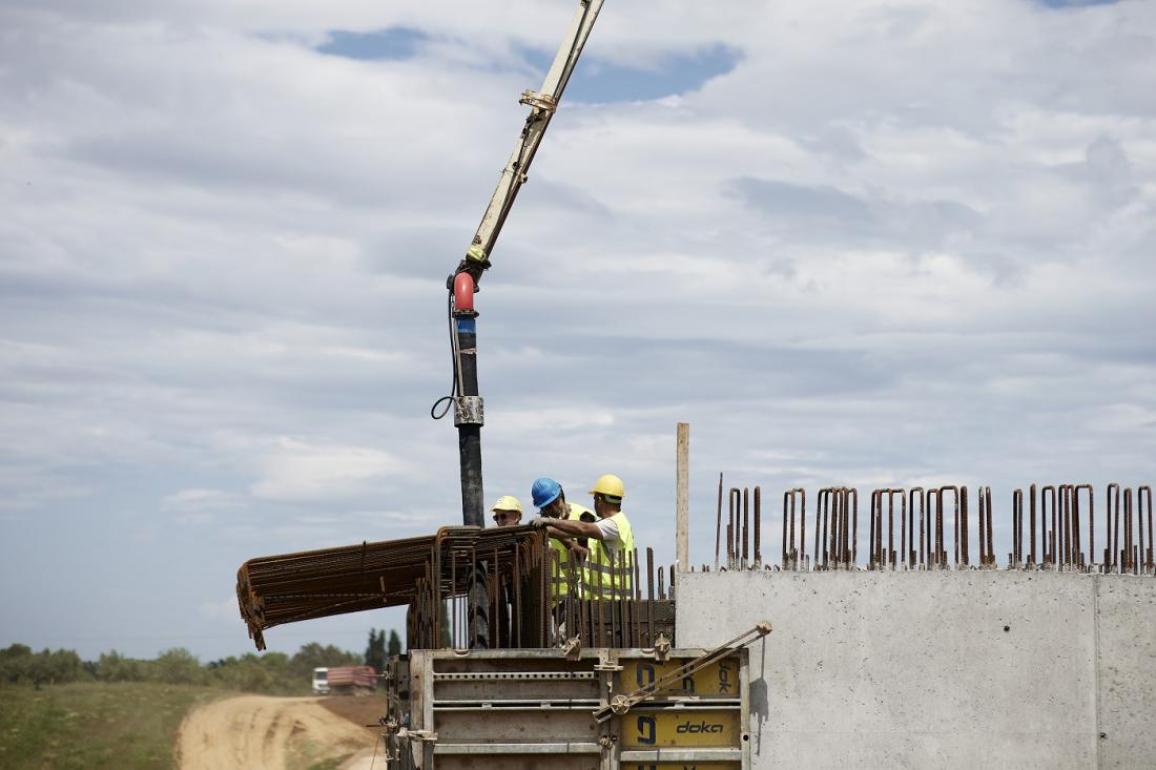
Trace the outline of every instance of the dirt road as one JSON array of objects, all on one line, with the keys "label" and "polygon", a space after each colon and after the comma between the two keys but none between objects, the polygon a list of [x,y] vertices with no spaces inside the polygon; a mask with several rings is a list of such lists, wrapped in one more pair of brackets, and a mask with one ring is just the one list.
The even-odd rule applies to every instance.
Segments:
[{"label": "dirt road", "polygon": [[292,770],[331,758],[372,753],[375,738],[372,733],[322,707],[316,698],[284,698],[261,696],[240,696],[211,703],[192,712],[184,720],[178,736],[178,748],[181,770]]}]

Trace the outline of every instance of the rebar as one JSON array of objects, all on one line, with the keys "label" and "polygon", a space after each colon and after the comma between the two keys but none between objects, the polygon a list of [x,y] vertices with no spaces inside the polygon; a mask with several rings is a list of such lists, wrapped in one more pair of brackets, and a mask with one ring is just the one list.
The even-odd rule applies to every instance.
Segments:
[{"label": "rebar", "polygon": [[[781,548],[777,565],[765,565],[768,570],[801,571],[863,568],[870,569],[997,569],[1001,560],[997,558],[997,515],[991,486],[946,485],[932,488],[882,488],[871,491],[865,564],[859,565],[857,534],[857,489],[832,485],[818,490],[813,531],[808,540],[805,489],[793,488],[783,493]],[[1008,569],[1040,569],[1088,572],[1095,571],[1156,575],[1156,512],[1152,511],[1150,485],[1128,489],[1114,483],[1108,485],[1104,519],[1105,545],[1098,554],[1095,490],[1089,483],[1039,485],[1035,482],[1013,490],[1010,511],[1010,549],[1005,552]],[[745,497],[750,488],[732,488],[735,507],[734,569],[761,569],[761,487],[755,487],[755,556],[745,549]],[[978,499],[978,521],[972,531],[970,503],[973,495]],[[971,550],[972,540],[978,540],[978,561]]]},{"label": "rebar", "polygon": [[716,515],[716,530],[715,553],[715,558],[714,562],[716,571],[720,568],[720,545],[722,512],[723,484],[723,475],[720,471],[719,478],[718,493]]}]

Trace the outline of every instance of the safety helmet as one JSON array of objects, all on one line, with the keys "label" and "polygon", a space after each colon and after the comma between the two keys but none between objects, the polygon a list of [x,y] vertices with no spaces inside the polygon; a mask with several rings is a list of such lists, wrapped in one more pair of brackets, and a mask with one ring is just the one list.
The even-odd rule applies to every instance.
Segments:
[{"label": "safety helmet", "polygon": [[598,478],[590,492],[592,495],[597,494],[602,495],[608,498],[615,498],[620,499],[624,497],[624,485],[622,480],[618,476],[611,474],[605,474]]},{"label": "safety helmet", "polygon": [[552,478],[542,477],[535,480],[532,485],[531,493],[534,506],[540,509],[549,505],[557,499],[562,493],[562,486]]},{"label": "safety helmet", "polygon": [[492,511],[517,511],[520,515],[523,511],[520,501],[514,496],[506,495],[498,498],[491,508]]}]

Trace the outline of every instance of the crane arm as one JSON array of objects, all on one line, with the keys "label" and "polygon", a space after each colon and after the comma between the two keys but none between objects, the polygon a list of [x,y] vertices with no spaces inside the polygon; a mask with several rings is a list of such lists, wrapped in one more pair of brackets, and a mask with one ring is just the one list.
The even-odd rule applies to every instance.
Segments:
[{"label": "crane arm", "polygon": [[[454,381],[450,395],[438,401],[430,414],[437,419],[436,406],[448,398],[453,404],[454,422],[459,434],[459,446],[463,523],[468,526],[484,526],[484,512],[480,431],[484,423],[484,404],[479,392],[477,372],[477,313],[474,307],[474,297],[482,274],[490,266],[490,254],[521,187],[527,180],[527,173],[602,7],[603,0],[578,0],[578,7],[570,23],[562,44],[546,76],[541,91],[525,91],[520,100],[530,111],[513,152],[505,168],[465,256],[447,282],[450,298],[451,341],[454,367]],[[477,606],[486,607],[488,603],[483,601]]]},{"label": "crane arm", "polygon": [[476,287],[482,274],[490,265],[490,254],[521,187],[527,180],[528,171],[589,36],[604,0],[579,0],[579,5],[570,23],[567,32],[539,91],[525,91],[519,101],[530,108],[522,131],[467,251],[450,281],[460,273],[468,271]]}]

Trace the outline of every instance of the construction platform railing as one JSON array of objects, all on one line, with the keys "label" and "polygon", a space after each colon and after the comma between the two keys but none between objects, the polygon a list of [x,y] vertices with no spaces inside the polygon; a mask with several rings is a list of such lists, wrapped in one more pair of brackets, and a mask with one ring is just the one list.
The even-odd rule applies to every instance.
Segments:
[{"label": "construction platform railing", "polygon": [[[475,539],[458,538],[454,545],[437,550],[422,577],[417,580],[415,595],[407,614],[407,643],[413,649],[499,649],[556,647],[571,642],[586,647],[651,647],[662,635],[671,643],[674,637],[673,583],[674,567],[655,567],[653,548],[645,550],[645,570],[637,552],[614,554],[608,573],[614,577],[614,591],[594,591],[586,583],[585,567],[570,551],[565,562],[556,549],[545,547],[540,537],[526,537],[507,555]],[[486,591],[480,592],[456,582],[455,576],[466,574],[485,581]],[[666,574],[671,578],[668,593]]]}]

